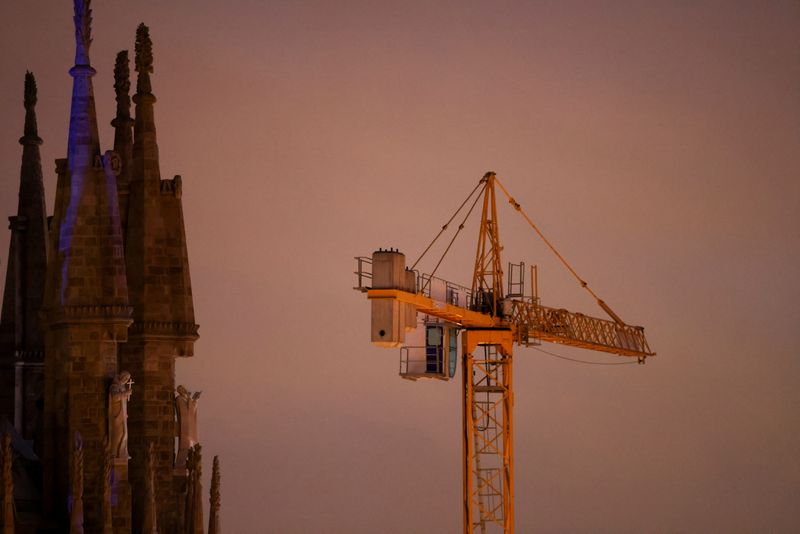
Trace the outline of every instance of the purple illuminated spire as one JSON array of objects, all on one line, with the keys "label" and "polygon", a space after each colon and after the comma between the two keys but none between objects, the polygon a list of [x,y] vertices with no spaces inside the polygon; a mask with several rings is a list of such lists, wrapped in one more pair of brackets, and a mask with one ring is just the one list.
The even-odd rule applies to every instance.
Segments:
[{"label": "purple illuminated spire", "polygon": [[77,44],[75,61],[76,65],[89,65],[89,49],[92,42],[91,35],[91,18],[90,0],[74,0],[74,17],[76,41]]},{"label": "purple illuminated spire", "polygon": [[91,36],[91,17],[90,0],[74,0],[75,15],[74,15],[76,46],[75,65],[69,72],[73,79],[73,86],[68,145],[68,158],[70,172],[74,175],[83,175],[94,163],[95,158],[100,154],[99,141],[92,82],[91,78],[97,73],[90,65],[89,50],[92,41]]},{"label": "purple illuminated spire", "polygon": [[69,70],[73,80],[66,173],[63,182],[64,187],[56,201],[54,228],[58,228],[58,235],[55,261],[58,266],[59,274],[54,288],[58,294],[59,304],[63,306],[121,306],[119,313],[126,313],[128,302],[116,181],[119,170],[119,158],[111,152],[101,155],[92,80],[96,72],[90,65],[89,50],[91,43],[91,17],[90,0],[74,0],[74,15],[76,46],[76,65]]}]

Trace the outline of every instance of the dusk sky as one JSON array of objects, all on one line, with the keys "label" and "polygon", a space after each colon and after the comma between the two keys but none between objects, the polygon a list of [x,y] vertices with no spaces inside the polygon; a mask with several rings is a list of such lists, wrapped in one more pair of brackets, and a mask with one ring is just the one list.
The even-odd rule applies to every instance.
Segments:
[{"label": "dusk sky", "polygon": [[[486,171],[492,170],[583,277],[625,321],[643,326],[656,356],[643,365],[585,365],[562,360],[528,347],[515,351],[515,507],[518,533],[800,532],[800,12],[798,1],[617,2],[329,2],[230,0],[95,0],[92,64],[102,149],[113,146],[113,63],[118,50],[133,49],[137,23],[149,24],[154,46],[154,90],[162,179],[181,174],[196,317],[201,329],[194,358],[177,362],[177,383],[202,392],[199,418],[207,478],[214,453],[222,458],[222,526],[227,533],[442,534],[461,532],[461,380],[413,383],[398,378],[399,351],[369,344],[369,303],[354,287],[354,257],[393,246],[414,260]],[[70,0],[5,0],[0,3],[0,217],[16,213],[23,121],[24,71],[34,71],[39,88],[38,118],[48,211],[52,215],[56,179],[53,160],[66,154],[74,42]],[[538,265],[542,303],[594,315],[603,314],[510,207],[501,202],[499,218],[504,260]],[[477,229],[474,218],[437,274],[456,282],[470,284]],[[543,344],[542,350],[594,362],[629,361],[609,355]],[[0,274],[5,277],[9,232],[0,228]],[[430,272],[441,248],[421,268]]]}]

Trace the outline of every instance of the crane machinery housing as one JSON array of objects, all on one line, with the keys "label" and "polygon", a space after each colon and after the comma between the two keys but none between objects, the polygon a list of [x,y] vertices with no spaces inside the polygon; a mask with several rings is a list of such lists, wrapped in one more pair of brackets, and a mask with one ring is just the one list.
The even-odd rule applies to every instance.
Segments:
[{"label": "crane machinery housing", "polygon": [[[388,348],[400,347],[400,376],[411,380],[430,379],[448,380],[454,377],[457,364],[459,332],[461,336],[463,452],[463,526],[465,534],[495,532],[514,533],[513,436],[513,345],[529,346],[549,342],[636,358],[642,363],[655,353],[650,350],[642,327],[628,325],[601,299],[592,291],[546,238],[492,172],[487,172],[420,257],[420,260],[472,199],[472,204],[446,249],[446,254],[475,206],[482,200],[482,211],[471,287],[461,286],[435,277],[444,255],[431,274],[421,273],[412,266],[406,267],[404,254],[393,249],[375,251],[371,257],[357,257],[357,290],[365,292],[371,304],[371,340],[375,345]],[[513,208],[520,213],[580,284],[609,316],[609,320],[542,305],[539,301],[535,267],[531,269],[531,293],[524,295],[525,264],[510,264],[508,286],[505,292],[496,202],[496,187],[500,188]],[[424,317],[418,329],[418,314]]]}]

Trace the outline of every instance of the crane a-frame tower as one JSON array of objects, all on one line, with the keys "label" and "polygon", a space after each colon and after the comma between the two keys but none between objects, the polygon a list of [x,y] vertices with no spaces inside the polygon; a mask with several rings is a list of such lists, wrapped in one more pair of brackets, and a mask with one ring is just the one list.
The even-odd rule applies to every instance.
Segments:
[{"label": "crane a-frame tower", "polygon": [[[438,279],[430,275],[406,268],[404,255],[393,249],[376,251],[371,258],[358,257],[358,289],[366,293],[372,307],[372,342],[382,347],[401,347],[401,376],[415,380],[422,378],[451,379],[455,370],[456,332],[461,331],[463,400],[462,409],[463,435],[463,521],[465,534],[493,532],[514,533],[513,440],[513,345],[536,345],[544,341],[636,358],[641,363],[655,353],[650,350],[642,327],[628,325],[590,289],[544,236],[492,172],[488,172],[437,236],[442,234],[460,211],[477,192],[469,212],[482,200],[482,212],[471,288],[467,288]],[[516,283],[510,281],[509,291],[505,294],[495,188],[500,188],[512,206],[519,212],[611,319],[603,319],[541,305],[536,290],[526,297],[521,289],[523,277]],[[425,347],[405,347],[405,334],[417,328],[417,316],[420,312],[426,319]],[[423,349],[417,359],[409,353],[414,348]],[[524,266],[520,263],[516,272],[524,276]],[[465,227],[463,221],[455,235]]]}]

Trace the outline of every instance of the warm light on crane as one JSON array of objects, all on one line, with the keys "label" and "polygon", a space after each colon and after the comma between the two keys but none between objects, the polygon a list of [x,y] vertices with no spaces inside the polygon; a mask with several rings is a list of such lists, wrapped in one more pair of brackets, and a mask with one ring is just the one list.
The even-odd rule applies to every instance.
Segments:
[{"label": "warm light on crane", "polygon": [[[445,380],[454,377],[457,354],[457,331],[462,330],[463,430],[464,533],[471,534],[477,529],[482,533],[501,528],[505,534],[514,533],[513,482],[513,414],[512,359],[513,345],[536,345],[544,341],[637,358],[640,363],[656,353],[650,351],[642,326],[629,326],[595,294],[544,236],[492,172],[488,172],[422,254],[420,260],[474,196],[474,200],[445,251],[447,253],[476,204],[483,200],[472,284],[469,289],[434,277],[442,259],[430,275],[406,267],[404,254],[392,249],[375,251],[371,258],[358,257],[358,290],[366,292],[372,307],[371,339],[374,344],[384,347],[401,347],[401,376],[408,379],[433,378]],[[532,274],[533,289],[530,296],[523,295],[524,264],[512,265],[509,274],[519,273],[519,281],[509,280],[509,290],[505,295],[495,192],[496,186],[556,255],[584,289],[588,291],[612,320],[601,319],[561,309],[542,306],[539,301],[534,270]],[[413,346],[406,345],[406,334],[417,329],[417,313],[424,314],[424,344]]]}]

